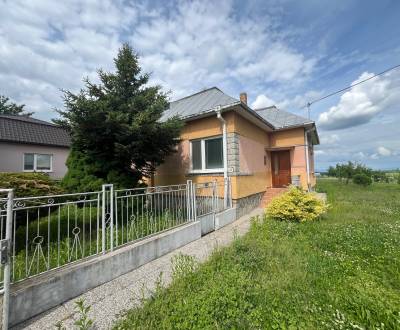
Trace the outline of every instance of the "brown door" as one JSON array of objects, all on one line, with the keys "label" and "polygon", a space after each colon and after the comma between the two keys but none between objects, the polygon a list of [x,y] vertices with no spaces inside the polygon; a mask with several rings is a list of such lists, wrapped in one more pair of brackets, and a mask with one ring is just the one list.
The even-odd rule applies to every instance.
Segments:
[{"label": "brown door", "polygon": [[283,187],[287,186],[291,184],[291,174],[290,155],[290,151],[277,151],[271,153],[272,159],[272,181],[273,187]]}]

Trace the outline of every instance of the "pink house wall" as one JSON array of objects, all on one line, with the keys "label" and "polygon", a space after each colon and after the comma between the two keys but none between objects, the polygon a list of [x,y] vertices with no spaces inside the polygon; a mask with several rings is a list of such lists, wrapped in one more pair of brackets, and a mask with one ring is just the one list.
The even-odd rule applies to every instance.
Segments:
[{"label": "pink house wall", "polygon": [[264,149],[268,146],[263,144],[249,138],[240,135],[239,140],[239,150],[240,170],[242,173],[246,173],[251,174],[255,172],[259,172],[268,171],[270,167],[269,161],[269,157],[266,157],[266,164],[264,164],[264,156],[268,156]]}]

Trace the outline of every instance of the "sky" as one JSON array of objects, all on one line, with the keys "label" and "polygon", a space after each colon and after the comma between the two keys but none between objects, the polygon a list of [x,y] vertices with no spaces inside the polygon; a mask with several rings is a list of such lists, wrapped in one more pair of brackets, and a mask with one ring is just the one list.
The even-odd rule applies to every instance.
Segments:
[{"label": "sky", "polygon": [[[254,108],[273,105],[303,116],[308,116],[304,104],[400,64],[400,1],[395,0],[281,1],[147,1],[79,0],[57,1],[50,0],[12,1],[0,0],[0,94],[10,97],[13,102],[26,104],[26,110],[35,112],[35,117],[47,120],[57,117],[54,109],[63,107],[62,90],[77,91],[84,86],[82,80],[85,76],[97,83],[96,69],[113,70],[113,60],[122,44],[128,42],[140,56],[140,64],[145,72],[151,72],[150,84],[160,84],[173,100],[215,86],[237,99],[240,92],[247,92],[250,105]],[[400,167],[400,68],[311,106],[311,119],[316,122],[321,144],[315,148],[316,168],[322,170],[339,162],[357,161],[373,168],[389,169]]]}]

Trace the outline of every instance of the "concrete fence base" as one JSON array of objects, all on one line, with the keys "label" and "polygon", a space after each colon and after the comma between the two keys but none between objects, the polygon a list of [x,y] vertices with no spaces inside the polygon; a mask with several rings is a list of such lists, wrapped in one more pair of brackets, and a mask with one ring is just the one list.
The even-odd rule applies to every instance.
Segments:
[{"label": "concrete fence base", "polygon": [[213,213],[210,214],[198,217],[197,216],[197,220],[201,223],[201,232],[202,236],[207,234],[215,230],[215,223],[214,219],[215,217]]},{"label": "concrete fence base", "polygon": [[88,260],[50,271],[15,284],[11,285],[10,304],[10,326],[15,325],[79,295],[93,288],[131,271],[145,264],[201,237],[201,222],[196,221],[125,246],[103,255],[94,257]]},{"label": "concrete fence base", "polygon": [[237,212],[236,208],[230,208],[226,210],[216,214],[215,217],[215,230],[219,230],[218,229],[227,225],[230,223],[231,223],[237,219]]}]

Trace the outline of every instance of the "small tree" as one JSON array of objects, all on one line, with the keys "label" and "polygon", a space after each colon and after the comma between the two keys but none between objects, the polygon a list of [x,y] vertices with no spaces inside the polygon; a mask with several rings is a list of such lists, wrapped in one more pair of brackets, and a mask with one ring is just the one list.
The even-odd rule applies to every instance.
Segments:
[{"label": "small tree", "polygon": [[351,179],[356,175],[359,174],[363,174],[367,176],[367,177],[371,177],[373,173],[373,171],[369,168],[359,163],[354,163],[350,161],[346,164],[337,164],[335,168],[330,169],[333,174],[341,180],[344,179],[346,180],[346,184],[348,184]]},{"label": "small tree", "polygon": [[176,117],[164,121],[160,120],[162,115],[168,104],[167,95],[161,91],[161,86],[148,86],[149,74],[142,74],[138,62],[138,57],[129,45],[125,44],[119,51],[114,61],[116,70],[113,74],[98,70],[100,83],[96,85],[85,79],[85,88],[77,94],[68,91],[64,91],[65,110],[57,110],[62,118],[56,122],[66,127],[71,133],[72,141],[71,151],[67,163],[68,171],[63,181],[64,186],[69,190],[87,190],[98,189],[103,182],[112,182],[122,187],[135,186],[142,177],[149,177],[158,165],[162,163],[166,156],[173,152],[179,140],[180,130],[182,126],[181,120]]},{"label": "small tree", "polygon": [[367,176],[367,175],[363,173],[359,173],[359,174],[354,175],[353,179],[353,183],[360,185],[367,186],[372,184],[372,180],[370,176]]},{"label": "small tree", "polygon": [[354,164],[350,161],[346,164],[339,164],[337,165],[337,169],[339,176],[340,179],[344,178],[346,180],[346,184],[348,184],[354,173]]},{"label": "small tree", "polygon": [[331,166],[328,169],[328,173],[327,171],[328,176],[332,177],[336,177],[337,176],[337,172],[335,167]]},{"label": "small tree", "polygon": [[34,113],[32,112],[25,112],[24,109],[25,105],[24,104],[20,105],[15,104],[17,103],[10,102],[9,98],[5,96],[1,95],[0,96],[0,115],[15,115],[30,116]]}]

